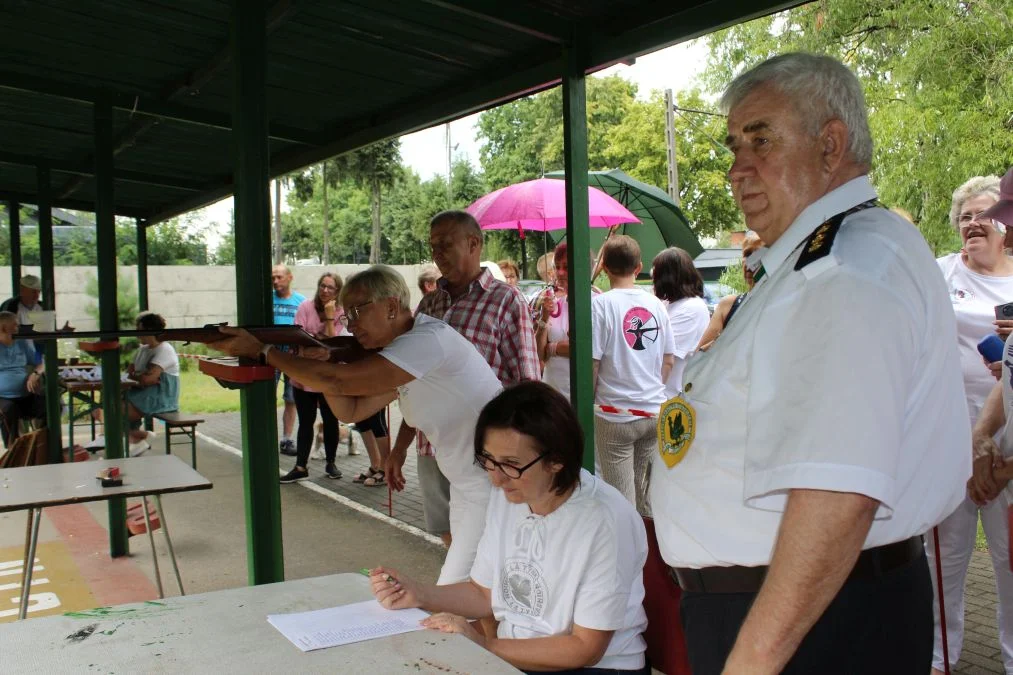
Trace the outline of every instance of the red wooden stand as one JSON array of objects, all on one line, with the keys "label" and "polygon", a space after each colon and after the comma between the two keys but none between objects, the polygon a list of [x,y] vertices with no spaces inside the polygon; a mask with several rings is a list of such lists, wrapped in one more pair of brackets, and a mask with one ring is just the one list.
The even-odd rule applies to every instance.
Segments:
[{"label": "red wooden stand", "polygon": [[230,388],[247,385],[260,381],[272,381],[275,377],[275,369],[270,366],[263,366],[258,363],[251,363],[232,357],[223,358],[202,358],[199,362],[199,372],[212,376],[223,386]]}]

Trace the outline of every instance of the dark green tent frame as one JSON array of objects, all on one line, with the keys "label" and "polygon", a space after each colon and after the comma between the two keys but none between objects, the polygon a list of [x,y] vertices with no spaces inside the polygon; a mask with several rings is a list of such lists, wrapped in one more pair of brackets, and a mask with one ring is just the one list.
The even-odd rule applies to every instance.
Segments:
[{"label": "dark green tent frame", "polygon": [[[591,463],[593,424],[589,328],[590,301],[588,248],[585,74],[750,18],[800,4],[790,0],[516,0],[399,0],[377,4],[361,0],[102,0],[48,0],[4,4],[0,35],[5,57],[0,67],[0,200],[7,200],[13,226],[20,203],[37,204],[45,303],[53,310],[52,208],[96,212],[101,328],[116,327],[115,214],[137,218],[141,307],[147,307],[145,227],[234,193],[239,322],[271,321],[269,179],[376,141],[438,124],[562,83],[571,276],[575,286],[570,310],[574,336],[572,398],[587,434],[587,463]],[[250,584],[284,579],[274,389],[266,382],[242,392],[244,473]],[[106,423],[115,429],[119,423],[117,352],[105,353]],[[110,504],[111,555],[127,554],[123,500]],[[17,227],[11,227],[13,278],[21,268]],[[122,439],[107,435],[107,456],[122,456]],[[49,406],[57,405],[55,378],[49,378]],[[46,351],[47,367],[55,366],[55,344]],[[52,459],[60,460],[59,439],[54,435]]]}]

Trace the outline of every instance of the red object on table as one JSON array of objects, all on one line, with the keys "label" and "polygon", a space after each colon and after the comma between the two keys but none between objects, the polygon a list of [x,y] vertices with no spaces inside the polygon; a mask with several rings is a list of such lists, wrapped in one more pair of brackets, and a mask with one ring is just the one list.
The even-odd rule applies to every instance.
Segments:
[{"label": "red object on table", "polygon": [[107,351],[111,351],[119,348],[119,344],[118,340],[113,340],[109,341],[83,341],[78,344],[79,348],[83,351],[91,353],[99,353]]},{"label": "red object on table", "polygon": [[672,577],[670,570],[662,559],[656,537],[653,518],[644,517],[648,543],[648,554],[643,573],[645,596],[643,604],[649,622],[644,634],[647,647],[647,654],[651,667],[667,675],[691,675],[680,616],[681,589]]},{"label": "red object on table", "polygon": [[226,382],[241,384],[248,384],[258,381],[274,380],[276,370],[271,366],[264,366],[257,364],[250,364],[240,363],[237,359],[231,358],[212,359],[202,358],[199,362],[199,371]]}]

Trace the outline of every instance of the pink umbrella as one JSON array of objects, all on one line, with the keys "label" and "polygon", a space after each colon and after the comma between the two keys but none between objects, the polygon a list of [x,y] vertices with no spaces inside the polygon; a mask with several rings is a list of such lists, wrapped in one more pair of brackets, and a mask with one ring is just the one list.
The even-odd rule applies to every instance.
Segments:
[{"label": "pink umbrella", "polygon": [[[565,181],[542,178],[507,186],[481,197],[465,209],[474,216],[483,229],[518,229],[523,239],[523,230],[543,231],[566,229]],[[588,187],[590,227],[608,227],[623,223],[640,223],[641,221],[615,199],[597,188]]]}]

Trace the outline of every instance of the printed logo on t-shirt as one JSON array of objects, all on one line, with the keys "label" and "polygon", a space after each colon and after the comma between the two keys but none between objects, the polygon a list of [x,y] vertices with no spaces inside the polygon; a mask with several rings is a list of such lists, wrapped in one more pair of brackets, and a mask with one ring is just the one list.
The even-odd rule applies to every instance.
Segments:
[{"label": "printed logo on t-shirt", "polygon": [[951,303],[961,303],[970,301],[974,299],[974,293],[969,290],[957,288],[951,288],[950,291]]},{"label": "printed logo on t-shirt", "polygon": [[628,346],[637,351],[645,350],[648,343],[654,343],[659,337],[659,328],[657,320],[651,312],[645,308],[640,306],[629,309],[623,319],[623,334]]},{"label": "printed logo on t-shirt", "polygon": [[508,607],[513,611],[519,614],[531,616],[541,616],[545,606],[546,594],[545,581],[540,569],[535,563],[525,560],[512,560],[507,562],[501,575],[501,594]]}]

